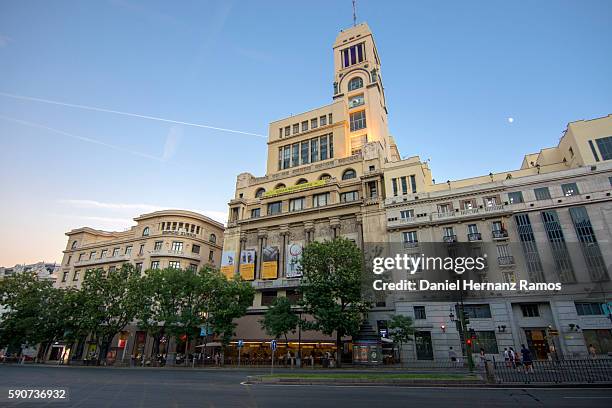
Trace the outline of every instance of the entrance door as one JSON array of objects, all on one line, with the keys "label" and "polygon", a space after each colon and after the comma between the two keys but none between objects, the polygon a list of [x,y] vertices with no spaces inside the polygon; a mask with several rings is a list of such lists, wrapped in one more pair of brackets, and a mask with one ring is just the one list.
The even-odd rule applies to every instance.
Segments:
[{"label": "entrance door", "polygon": [[549,347],[545,331],[541,329],[532,329],[530,330],[525,330],[527,341],[528,348],[532,351],[534,359],[543,360],[548,358]]},{"label": "entrance door", "polygon": [[415,334],[416,354],[418,360],[433,360],[433,351],[431,339],[431,332],[427,331],[416,331]]},{"label": "entrance door", "polygon": [[50,360],[56,361],[61,359],[63,353],[64,347],[62,346],[53,346],[51,350],[50,356],[49,359]]}]

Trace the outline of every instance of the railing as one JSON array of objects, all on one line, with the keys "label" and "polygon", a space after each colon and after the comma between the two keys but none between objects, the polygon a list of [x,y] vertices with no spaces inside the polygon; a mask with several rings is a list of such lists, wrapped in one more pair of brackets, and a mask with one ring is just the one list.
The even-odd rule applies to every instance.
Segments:
[{"label": "railing", "polygon": [[90,259],[78,261],[77,260],[74,264],[75,267],[79,266],[83,266],[96,264],[103,263],[107,263],[123,261],[127,261],[131,259],[131,254],[120,254],[122,255],[111,256],[100,258]]},{"label": "railing", "polygon": [[480,233],[469,233],[468,236],[468,241],[472,242],[474,241],[478,241],[482,240],[481,235]]},{"label": "railing", "polygon": [[419,245],[418,241],[406,241],[404,242],[403,243],[403,247],[406,248],[417,248]]},{"label": "railing", "polygon": [[446,235],[442,237],[443,241],[443,242],[448,243],[453,243],[457,242],[457,238],[455,234],[451,235]]},{"label": "railing", "polygon": [[498,257],[498,265],[501,266],[510,266],[515,264],[514,257],[512,256],[500,256],[502,257]]},{"label": "railing", "polygon": [[557,384],[564,383],[580,383],[584,384],[603,383],[612,383],[612,358],[602,357],[603,358],[559,360],[553,359],[554,360],[533,361],[529,366],[521,362],[497,361],[494,358],[489,367],[491,368],[491,375],[497,383],[553,383]]},{"label": "railing", "polygon": [[494,230],[493,229],[492,234],[493,239],[503,239],[508,238],[508,232],[505,230]]}]

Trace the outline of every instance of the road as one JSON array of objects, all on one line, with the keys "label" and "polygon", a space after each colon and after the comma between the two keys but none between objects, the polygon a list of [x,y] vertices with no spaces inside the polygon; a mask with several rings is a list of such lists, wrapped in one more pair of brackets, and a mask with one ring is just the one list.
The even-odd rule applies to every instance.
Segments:
[{"label": "road", "polygon": [[[285,408],[352,407],[405,407],[409,405],[428,408],[437,406],[452,407],[506,406],[515,408],[524,406],[577,407],[587,406],[591,408],[612,406],[612,389],[504,389],[482,388],[435,388],[327,386],[241,385],[247,375],[263,372],[254,370],[236,370],[212,369],[200,370],[178,369],[73,367],[0,365],[0,407],[233,407],[281,407]],[[12,389],[36,388],[64,388],[68,390],[68,400],[59,402],[38,401],[32,402],[7,400],[7,391]]]}]

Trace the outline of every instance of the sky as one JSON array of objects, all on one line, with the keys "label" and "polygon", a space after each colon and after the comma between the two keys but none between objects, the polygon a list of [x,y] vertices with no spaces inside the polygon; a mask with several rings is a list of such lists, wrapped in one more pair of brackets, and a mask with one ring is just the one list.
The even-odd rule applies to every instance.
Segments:
[{"label": "sky", "polygon": [[[2,0],[0,10],[0,265],[61,260],[68,230],[82,226],[121,231],[131,226],[136,215],[164,208],[191,209],[225,222],[237,175],[246,171],[260,177],[265,171],[267,129],[271,121],[331,103],[333,87],[332,43],[340,30],[352,25],[352,0],[270,1],[155,1],[133,0],[64,1]],[[441,181],[517,169],[524,155],[556,144],[568,122],[612,114],[612,1],[373,1],[357,0],[357,20],[367,22],[374,34],[381,60],[390,127],[403,157],[418,155],[429,162],[435,179]]]}]

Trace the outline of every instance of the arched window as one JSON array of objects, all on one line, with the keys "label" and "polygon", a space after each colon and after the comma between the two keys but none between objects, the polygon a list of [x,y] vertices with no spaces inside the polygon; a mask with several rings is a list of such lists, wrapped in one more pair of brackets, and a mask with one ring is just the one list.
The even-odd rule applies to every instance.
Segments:
[{"label": "arched window", "polygon": [[210,234],[209,241],[214,244],[216,243],[216,235],[214,234]]},{"label": "arched window", "polygon": [[331,179],[331,175],[330,175],[326,173],[322,174],[319,178],[319,180],[327,180]]},{"label": "arched window", "polygon": [[286,186],[286,185],[282,183],[280,183],[276,185],[275,188],[275,189],[279,189],[287,187]]},{"label": "arched window", "polygon": [[356,174],[355,170],[351,169],[347,169],[343,174],[342,176],[342,180],[346,180],[356,178]]},{"label": "arched window", "polygon": [[363,87],[363,79],[360,77],[355,77],[351,79],[348,84],[348,91],[352,91]]},{"label": "arched window", "polygon": [[149,227],[145,227],[143,231],[142,236],[149,236],[150,232],[150,231]]},{"label": "arched window", "polygon": [[75,249],[77,246],[77,241],[73,241],[72,246],[71,244],[71,249]]},{"label": "arched window", "polygon": [[297,185],[304,184],[308,182],[306,179],[302,178],[298,180],[296,184]]},{"label": "arched window", "polygon": [[262,198],[264,193],[265,193],[265,189],[264,188],[260,188],[256,191],[255,196],[257,198]]}]

